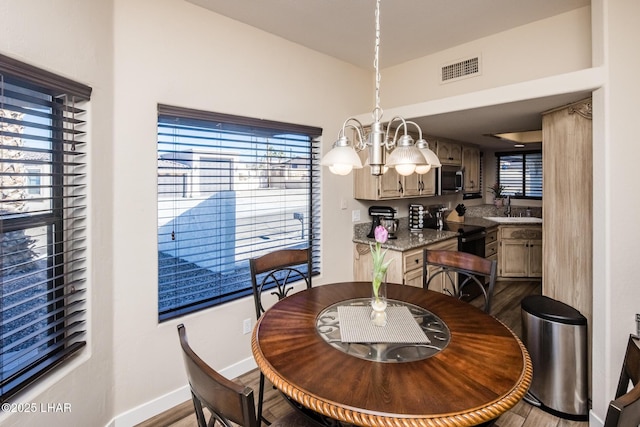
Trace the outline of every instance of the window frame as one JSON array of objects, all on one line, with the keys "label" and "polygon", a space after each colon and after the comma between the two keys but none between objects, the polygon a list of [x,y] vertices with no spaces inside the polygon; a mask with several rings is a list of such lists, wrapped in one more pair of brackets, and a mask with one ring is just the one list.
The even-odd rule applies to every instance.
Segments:
[{"label": "window frame", "polygon": [[[320,171],[319,161],[321,128],[252,118],[167,105],[158,103],[158,161],[161,161],[161,127],[169,128],[171,121],[181,122],[186,129],[191,125],[195,128],[208,126],[211,130],[216,122],[226,126],[256,129],[257,135],[263,138],[261,131],[268,132],[276,131],[286,134],[304,135],[309,138],[309,157],[304,166],[308,171],[309,176],[304,182],[309,200],[305,215],[309,220],[303,226],[303,240],[311,247],[312,261],[312,275],[319,274],[320,268]],[[243,286],[235,288],[233,292],[223,292],[219,295],[194,301],[184,306],[179,306],[169,309],[163,308],[161,288],[167,286],[162,279],[168,274],[162,270],[161,261],[160,209],[161,195],[166,191],[159,186],[166,176],[175,176],[177,180],[169,188],[169,192],[174,194],[172,203],[179,203],[179,198],[185,196],[179,184],[180,177],[192,187],[189,191],[193,194],[203,188],[201,183],[198,189],[193,183],[200,175],[196,174],[199,166],[195,166],[192,183],[186,171],[183,176],[180,169],[171,170],[161,177],[159,166],[158,183],[158,279],[158,321],[163,322],[187,314],[249,296],[253,293],[250,279],[242,282]],[[225,163],[225,150],[230,146],[226,144],[205,146],[203,142],[203,152],[193,153],[191,162],[195,164],[209,158],[209,166],[203,166],[204,171],[215,169],[213,184],[221,185],[215,181],[224,170],[211,165]],[[230,187],[241,186],[243,176],[236,176],[237,182],[230,179]],[[298,162],[289,162],[289,170],[295,175],[299,167]],[[279,179],[281,172],[275,167],[270,170],[274,173],[273,177]],[[264,154],[270,151],[269,143],[259,150]],[[222,152],[215,155],[206,153],[205,148],[213,151],[218,149]],[[243,195],[237,199],[243,201],[252,200],[247,196]],[[234,276],[244,278],[244,269]],[[255,154],[252,158],[254,162],[259,160],[259,155]],[[245,271],[249,272],[248,259]],[[178,289],[180,285],[176,283],[174,286]],[[234,244],[235,251],[239,245]]]},{"label": "window frame", "polygon": [[542,177],[543,170],[542,155],[542,150],[521,150],[523,151],[499,152],[495,152],[496,160],[496,179],[497,183],[506,185],[508,185],[502,182],[500,163],[502,157],[515,156],[522,156],[522,167],[521,178],[523,194],[519,195],[509,191],[508,189],[503,192],[504,196],[508,196],[513,199],[534,200],[542,200],[542,196],[532,196],[526,194],[527,182],[526,176],[527,158],[533,155],[540,155],[540,159],[539,162],[541,166],[540,174],[541,178],[541,182],[539,190],[541,194],[543,190]]},{"label": "window frame", "polygon": [[[41,228],[45,229],[39,240],[40,259],[45,265],[38,267],[33,249],[35,243],[25,243],[30,247],[20,262],[11,258],[20,252],[0,251],[3,289],[0,293],[0,327],[3,334],[9,334],[4,328],[15,327],[0,348],[3,355],[0,359],[0,402],[6,402],[19,392],[35,383],[86,347],[86,319],[87,261],[86,257],[87,223],[87,164],[85,132],[87,111],[85,107],[90,100],[92,89],[87,86],[0,54],[0,109],[26,115],[19,119],[6,116],[0,117],[0,134],[6,134],[12,139],[22,140],[22,145],[7,145],[0,153],[0,163],[22,165],[24,172],[1,169],[0,173],[16,180],[9,184],[3,183],[0,191],[18,190],[24,193],[4,200],[9,206],[0,205],[0,235],[10,241],[13,237],[9,233],[23,233],[23,240],[35,240],[27,232]],[[5,125],[24,120],[40,110],[26,107],[30,104],[41,106],[48,102],[50,107],[42,113],[48,115],[42,124],[26,121],[21,124],[28,132],[6,130]],[[39,210],[10,211],[9,207],[15,203],[26,204],[44,202],[44,207]],[[45,170],[35,177],[41,180],[36,193],[30,191],[34,164],[45,165]],[[10,279],[4,268],[11,271],[22,263],[33,264],[29,274],[23,273]],[[11,297],[30,290],[40,294],[40,298],[22,297],[12,304]],[[44,149],[27,144],[23,140],[34,141],[40,137]],[[40,159],[24,159],[25,153],[40,155]],[[10,292],[4,280],[9,280],[16,289]],[[29,284],[28,275],[35,276],[36,284]],[[43,97],[29,101],[29,93]],[[22,153],[14,158],[9,157],[10,151]],[[33,136],[34,129],[40,129],[44,134]]]}]

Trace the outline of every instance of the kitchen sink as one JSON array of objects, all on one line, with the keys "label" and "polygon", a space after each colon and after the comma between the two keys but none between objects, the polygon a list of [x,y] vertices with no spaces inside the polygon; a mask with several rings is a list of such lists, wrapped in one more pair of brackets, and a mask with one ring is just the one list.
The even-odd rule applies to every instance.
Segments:
[{"label": "kitchen sink", "polygon": [[505,224],[542,224],[542,218],[532,217],[484,217],[484,219],[490,220],[498,223]]}]

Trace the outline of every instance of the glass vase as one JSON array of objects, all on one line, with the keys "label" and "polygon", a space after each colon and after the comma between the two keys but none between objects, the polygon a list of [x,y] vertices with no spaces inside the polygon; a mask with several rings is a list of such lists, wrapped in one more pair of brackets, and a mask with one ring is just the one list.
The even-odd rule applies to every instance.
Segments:
[{"label": "glass vase", "polygon": [[372,283],[372,292],[371,305],[372,309],[370,317],[373,324],[376,326],[382,327],[386,325],[387,321],[387,315],[386,311],[387,303],[387,287],[386,272],[377,274],[374,272]]}]

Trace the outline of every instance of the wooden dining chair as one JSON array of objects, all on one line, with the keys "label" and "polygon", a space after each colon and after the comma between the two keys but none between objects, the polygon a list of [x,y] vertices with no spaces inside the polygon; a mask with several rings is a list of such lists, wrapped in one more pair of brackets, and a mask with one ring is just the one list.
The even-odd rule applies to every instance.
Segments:
[{"label": "wooden dining chair", "polygon": [[[266,290],[271,290],[271,294],[276,295],[279,300],[287,296],[293,287],[293,283],[304,279],[307,288],[311,288],[311,263],[310,248],[308,249],[287,249],[277,250],[258,257],[254,257],[249,260],[256,313],[256,317],[259,318],[265,310],[262,304],[262,293]],[[306,272],[303,272],[301,267],[306,265]]]},{"label": "wooden dining chair", "polygon": [[[471,295],[484,296],[484,305],[483,309],[486,313],[490,313],[497,272],[497,264],[495,260],[491,260],[469,253],[454,251],[424,249],[423,254],[423,288],[428,289],[438,280],[441,288],[437,290],[447,293],[460,299],[468,299]],[[475,292],[471,291],[475,288]]]},{"label": "wooden dining chair", "polygon": [[[604,427],[638,427],[640,424],[640,338],[632,336],[630,336],[628,342],[624,360],[615,397],[615,399],[610,402],[605,420]],[[630,383],[632,387],[629,391]]]},{"label": "wooden dining chair", "polygon": [[[263,291],[271,290],[271,294],[276,295],[279,300],[287,296],[293,288],[293,283],[303,279],[307,288],[312,288],[311,273],[312,269],[310,248],[306,249],[287,249],[277,250],[249,260],[255,308],[257,320],[263,314],[265,310],[262,304],[262,297]],[[269,421],[262,415],[265,377],[261,371],[260,375],[258,403],[258,418],[269,425]],[[306,273],[300,269],[306,264]]]},{"label": "wooden dining chair", "polygon": [[[197,420],[198,427],[213,427],[217,421],[226,427],[237,427],[236,425],[247,427],[260,427],[255,409],[254,393],[251,388],[227,379],[212,368],[197,355],[189,345],[184,325],[180,323],[177,327],[188,379]],[[305,426],[316,427],[320,426],[300,412],[292,408],[288,414],[273,421],[270,426],[277,427],[296,427]],[[204,408],[211,414],[208,420],[205,413]]]}]

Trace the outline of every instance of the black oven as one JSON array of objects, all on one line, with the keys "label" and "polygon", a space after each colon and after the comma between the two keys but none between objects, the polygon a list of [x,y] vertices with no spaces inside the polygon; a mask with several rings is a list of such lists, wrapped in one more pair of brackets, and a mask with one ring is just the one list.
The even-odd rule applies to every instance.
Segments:
[{"label": "black oven", "polygon": [[481,229],[466,232],[458,236],[458,251],[463,252],[474,254],[484,258],[485,256],[485,240],[486,232],[483,226],[479,228]]}]

